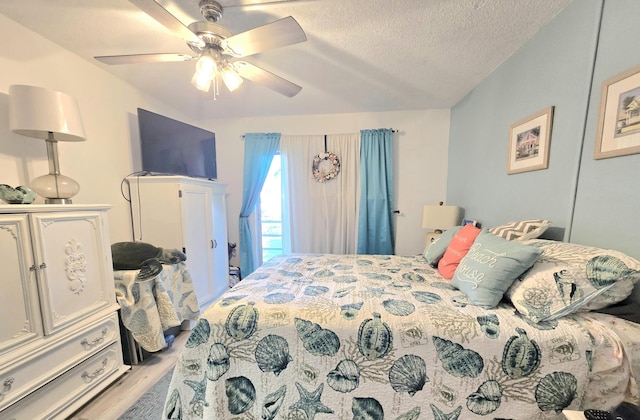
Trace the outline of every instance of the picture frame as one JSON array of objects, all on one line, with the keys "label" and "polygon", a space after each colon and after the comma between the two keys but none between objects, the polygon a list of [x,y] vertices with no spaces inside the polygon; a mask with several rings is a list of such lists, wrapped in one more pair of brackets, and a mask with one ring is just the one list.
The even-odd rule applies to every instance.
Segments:
[{"label": "picture frame", "polygon": [[510,130],[508,148],[507,174],[513,174],[544,169],[548,169],[549,153],[554,107],[550,106],[526,118],[511,125]]},{"label": "picture frame", "polygon": [[594,160],[640,153],[640,64],[603,82],[601,90],[601,99],[594,154]]}]

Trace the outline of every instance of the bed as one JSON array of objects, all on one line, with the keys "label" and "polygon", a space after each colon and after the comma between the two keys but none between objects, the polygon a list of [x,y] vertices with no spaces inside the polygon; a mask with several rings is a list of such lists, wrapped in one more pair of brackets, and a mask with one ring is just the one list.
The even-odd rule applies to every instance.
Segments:
[{"label": "bed", "polygon": [[[640,374],[640,325],[596,310],[628,297],[640,271],[640,262],[608,251],[625,262],[625,273],[595,292],[575,279],[572,283],[566,278],[580,274],[570,268],[603,251],[586,247],[569,252],[550,241],[526,240],[517,245],[537,249],[535,262],[509,282],[496,306],[478,305],[473,290],[443,277],[437,265],[424,256],[294,254],[273,258],[228,291],[200,316],[175,367],[162,418],[315,419],[543,419],[564,418],[561,411],[613,407],[624,400],[638,403],[636,380]],[[549,270],[564,273],[564,280],[553,279],[553,290],[561,294],[545,300],[539,294]],[[459,262],[461,267],[484,259],[473,248]]]}]

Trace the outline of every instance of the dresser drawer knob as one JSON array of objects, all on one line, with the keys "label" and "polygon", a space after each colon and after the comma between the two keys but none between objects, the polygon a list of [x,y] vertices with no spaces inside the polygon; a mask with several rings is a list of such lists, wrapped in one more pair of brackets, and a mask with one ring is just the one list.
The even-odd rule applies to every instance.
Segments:
[{"label": "dresser drawer knob", "polygon": [[85,347],[91,348],[102,342],[106,336],[108,331],[106,327],[101,330],[102,335],[100,337],[96,338],[90,342],[85,338],[79,343]]},{"label": "dresser drawer knob", "polygon": [[3,388],[1,392],[0,390],[0,399],[9,393],[14,382],[14,377],[10,377],[6,379],[5,379],[3,383]]},{"label": "dresser drawer knob", "polygon": [[108,361],[105,357],[102,362],[102,367],[98,369],[92,373],[87,372],[87,371],[83,372],[81,376],[86,382],[90,382],[97,377],[101,375],[105,371]]}]

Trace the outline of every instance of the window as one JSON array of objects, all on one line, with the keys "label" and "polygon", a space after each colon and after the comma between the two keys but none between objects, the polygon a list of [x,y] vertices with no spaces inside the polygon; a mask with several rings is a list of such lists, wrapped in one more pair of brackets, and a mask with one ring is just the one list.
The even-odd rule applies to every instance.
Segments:
[{"label": "window", "polygon": [[262,258],[262,263],[277,255],[283,254],[282,237],[282,191],[281,162],[280,155],[276,154],[273,159],[266,179],[260,195],[259,212],[261,238]]}]

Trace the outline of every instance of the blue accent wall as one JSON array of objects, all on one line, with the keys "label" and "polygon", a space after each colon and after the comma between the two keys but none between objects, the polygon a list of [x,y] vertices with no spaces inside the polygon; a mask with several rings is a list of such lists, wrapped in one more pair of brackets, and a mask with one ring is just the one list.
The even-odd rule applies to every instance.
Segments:
[{"label": "blue accent wall", "polygon": [[[620,73],[640,64],[640,45],[636,36],[640,11],[640,2],[636,0],[575,0],[452,109],[450,132],[447,201],[465,207],[465,217],[480,221],[483,227],[491,227],[508,221],[529,218],[545,218],[552,221],[554,227],[560,229],[561,240],[619,250],[640,259],[640,244],[637,239],[640,233],[640,154],[597,160],[593,160],[602,82]],[[549,106],[554,106],[554,113],[548,169],[507,175],[509,128],[512,124],[540,111]]]}]

